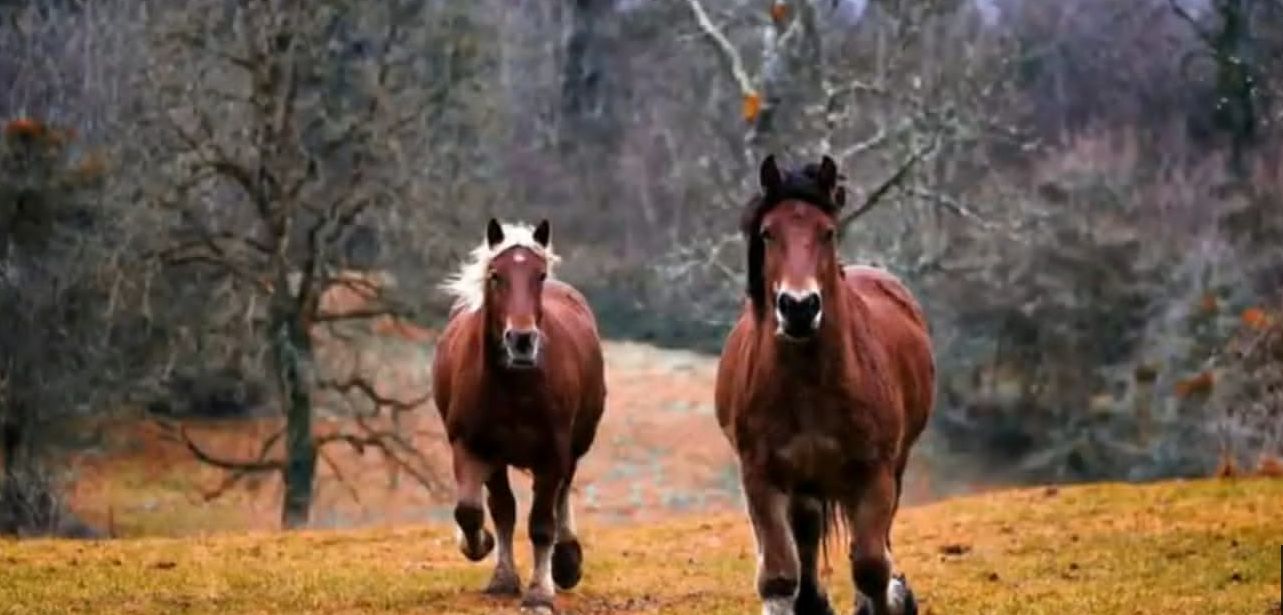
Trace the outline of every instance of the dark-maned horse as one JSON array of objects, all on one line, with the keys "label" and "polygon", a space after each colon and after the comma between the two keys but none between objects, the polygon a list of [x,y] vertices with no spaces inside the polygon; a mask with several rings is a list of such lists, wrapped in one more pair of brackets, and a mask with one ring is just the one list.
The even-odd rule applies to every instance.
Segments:
[{"label": "dark-maned horse", "polygon": [[750,203],[741,224],[748,244],[748,302],[727,341],[720,361],[716,392],[718,420],[739,457],[742,483],[758,547],[757,587],[765,615],[833,613],[817,576],[817,557],[831,529],[844,525],[850,536],[850,557],[860,613],[903,615],[916,612],[916,603],[903,575],[893,575],[889,535],[910,447],[926,425],[934,397],[934,363],[925,316],[908,290],[891,274],[871,267],[842,267],[836,250],[837,218],[844,197],[834,162],[826,155],[821,162],[782,173],[771,156],[760,165],[761,194]]},{"label": "dark-maned horse", "polygon": [[547,278],[557,258],[550,248],[548,221],[541,221],[537,227],[502,225],[491,219],[483,243],[445,288],[456,300],[453,314],[439,342],[433,368],[434,396],[451,444],[458,493],[455,511],[461,552],[473,562],[485,558],[496,545],[496,539],[484,526],[483,485],[497,536],[496,570],[485,592],[498,595],[520,595],[520,581],[513,558],[513,536],[517,508],[508,480],[508,465],[530,470],[533,475],[533,498],[529,519],[529,533],[534,551],[534,570],[522,606],[551,611],[556,587],[572,589],[581,578],[582,550],[576,535],[570,501],[571,486],[579,459],[589,450],[604,409],[605,391],[603,358],[595,319],[582,295],[566,283]]}]

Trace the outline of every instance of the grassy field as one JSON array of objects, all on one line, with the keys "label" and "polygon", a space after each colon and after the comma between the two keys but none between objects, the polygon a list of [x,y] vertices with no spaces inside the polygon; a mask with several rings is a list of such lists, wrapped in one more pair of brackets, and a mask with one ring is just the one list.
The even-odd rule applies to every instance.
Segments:
[{"label": "grassy field", "polygon": [[[1283,481],[1256,479],[1179,482],[1142,486],[1112,484],[1000,492],[904,509],[896,529],[897,558],[924,602],[926,613],[1110,614],[1159,613],[1278,614],[1280,589],[1280,545],[1283,541]],[[476,591],[488,577],[490,565],[469,565],[455,550],[450,526],[429,526],[297,533],[230,533],[182,538],[144,538],[93,543],[41,540],[0,542],[0,613],[329,613],[396,612],[473,614],[518,612],[514,602],[486,599]],[[704,515],[636,525],[588,525],[584,530],[588,561],[583,585],[558,599],[564,613],[742,614],[757,611],[752,589],[753,548],[746,520],[739,515]],[[834,552],[829,577],[833,596],[848,613],[852,593],[844,557]],[[527,571],[528,546],[523,541],[518,550],[523,571]]]}]

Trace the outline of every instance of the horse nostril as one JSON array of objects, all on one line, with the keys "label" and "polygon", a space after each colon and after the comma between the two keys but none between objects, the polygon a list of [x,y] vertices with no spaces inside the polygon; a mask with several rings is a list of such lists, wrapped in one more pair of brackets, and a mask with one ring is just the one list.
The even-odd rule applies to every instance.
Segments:
[{"label": "horse nostril", "polygon": [[505,341],[509,347],[515,354],[524,355],[529,354],[533,351],[535,340],[535,333],[528,331],[515,331],[511,330],[504,333]]},{"label": "horse nostril", "polygon": [[802,311],[806,314],[812,317],[820,311],[821,307],[821,296],[817,293],[812,293],[805,297],[802,302]]},{"label": "horse nostril", "polygon": [[821,296],[817,293],[809,293],[800,297],[787,293],[780,293],[777,299],[777,303],[780,314],[787,318],[809,321],[819,313],[821,308]]}]

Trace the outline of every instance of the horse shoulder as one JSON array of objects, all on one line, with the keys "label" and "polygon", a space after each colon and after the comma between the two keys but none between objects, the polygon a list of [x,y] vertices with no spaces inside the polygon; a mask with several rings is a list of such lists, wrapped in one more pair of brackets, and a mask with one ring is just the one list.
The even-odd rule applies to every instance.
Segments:
[{"label": "horse shoulder", "polygon": [[439,338],[434,353],[432,369],[432,384],[434,401],[439,413],[445,422],[449,424],[452,405],[457,404],[461,386],[465,386],[458,378],[468,367],[467,362],[480,360],[477,349],[469,347],[471,327],[475,325],[474,313],[459,311],[453,314]]},{"label": "horse shoulder", "polygon": [[749,384],[746,379],[750,358],[749,344],[752,338],[754,325],[751,311],[745,308],[727,338],[719,360],[715,388],[715,406],[719,425],[731,436],[730,428],[739,409],[744,392]]}]

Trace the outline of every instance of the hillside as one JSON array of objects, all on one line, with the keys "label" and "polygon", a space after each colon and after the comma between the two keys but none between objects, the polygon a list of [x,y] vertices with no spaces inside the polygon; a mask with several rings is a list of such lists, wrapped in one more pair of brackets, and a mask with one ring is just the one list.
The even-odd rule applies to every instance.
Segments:
[{"label": "hillside", "polygon": [[[1283,481],[1258,479],[1178,482],[1140,486],[1112,484],[990,493],[904,509],[895,532],[899,559],[924,600],[926,613],[1046,614],[1227,613],[1250,615],[1279,612]],[[488,565],[469,565],[455,551],[449,525],[433,524],[390,529],[208,535],[183,539],[149,538],[92,543],[56,541],[0,542],[0,613],[112,613],[127,612],[256,613],[327,613],[394,612],[478,614],[516,612],[514,603],[481,598],[476,591],[489,573]],[[575,593],[562,595],[560,604],[567,613],[739,614],[756,611],[752,590],[753,552],[747,522],[738,514],[709,514],[635,525],[590,522],[585,529],[588,562],[584,584]],[[836,555],[831,578],[840,604],[850,604],[845,558]],[[523,541],[517,552],[524,571],[529,549]]]}]

